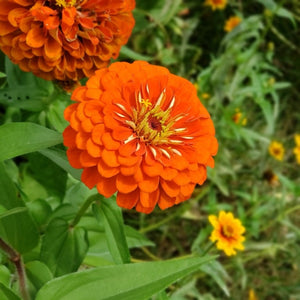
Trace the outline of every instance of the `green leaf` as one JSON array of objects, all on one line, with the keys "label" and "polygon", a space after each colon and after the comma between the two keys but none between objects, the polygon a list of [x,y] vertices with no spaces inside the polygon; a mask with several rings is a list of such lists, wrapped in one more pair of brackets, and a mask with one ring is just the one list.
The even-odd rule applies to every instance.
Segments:
[{"label": "green leaf", "polygon": [[65,193],[67,177],[67,173],[61,168],[56,164],[44,156],[39,153],[31,153],[25,157],[29,160],[29,166],[27,170],[33,178],[45,188],[49,196],[53,196],[57,197],[62,200]]},{"label": "green leaf", "polygon": [[[9,214],[4,218],[0,218],[0,236],[6,241],[15,249],[20,253],[24,253],[34,248],[37,244],[39,240],[39,234],[36,227],[23,202],[17,195],[18,192],[15,185],[11,179],[6,172],[3,163],[0,163],[0,205],[4,206],[8,211],[15,209],[18,213]],[[23,208],[24,207],[23,211],[19,211]],[[3,212],[6,214],[8,212]]]},{"label": "green leaf", "polygon": [[31,282],[36,288],[36,289],[40,289],[45,283],[53,279],[53,276],[51,272],[47,266],[43,263],[39,261],[32,261],[27,263],[26,264],[26,274],[28,278]]},{"label": "green leaf", "polygon": [[0,161],[1,161],[21,155],[39,150],[53,146],[62,143],[62,135],[57,132],[36,124],[23,122],[24,123],[10,123],[0,126]]},{"label": "green leaf", "polygon": [[14,292],[0,282],[0,299],[3,300],[21,300]]},{"label": "green leaf", "polygon": [[225,281],[225,280],[229,280],[229,277],[225,270],[220,263],[216,261],[212,261],[200,267],[201,270],[211,276],[213,279],[223,291],[228,298],[230,295],[230,293]]},{"label": "green leaf", "polygon": [[67,172],[72,175],[75,179],[80,180],[81,178],[81,176],[82,170],[75,169],[69,164],[65,151],[64,151],[60,149],[46,149],[38,151],[45,156],[51,160]]},{"label": "green leaf", "polygon": [[28,210],[27,209],[26,207],[17,207],[12,209],[11,209],[4,212],[0,214],[0,219],[3,219],[9,216],[16,214],[21,213]]},{"label": "green leaf", "polygon": [[151,296],[161,291],[177,280],[189,274],[198,270],[201,265],[214,259],[216,257],[207,256],[156,262],[149,262],[133,264],[106,266],[69,275],[55,279],[47,283],[37,294],[36,300],[87,300],[100,300],[104,299],[115,300],[129,300],[136,299],[140,300],[147,299]]},{"label": "green leaf", "polygon": [[103,223],[105,231],[108,247],[112,256],[116,264],[129,263],[130,261],[130,255],[126,239],[125,237],[124,224],[121,210],[112,199],[107,199],[98,195],[102,198],[99,205],[99,203],[93,205],[93,210],[96,217],[98,219]]},{"label": "green leaf", "polygon": [[120,55],[135,60],[151,61],[153,59],[149,56],[142,55],[136,52],[125,46],[123,46],[120,51]]},{"label": "green leaf", "polygon": [[56,218],[50,222],[47,228],[42,242],[41,253],[41,259],[49,268],[55,276],[59,276],[76,271],[82,262],[88,248],[86,233],[85,229],[78,227],[73,228],[63,219]]}]

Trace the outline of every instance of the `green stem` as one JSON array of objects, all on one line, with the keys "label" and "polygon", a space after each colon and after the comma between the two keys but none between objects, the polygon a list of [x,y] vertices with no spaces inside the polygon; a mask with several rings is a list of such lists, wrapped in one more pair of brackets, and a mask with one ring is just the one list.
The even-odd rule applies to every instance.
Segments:
[{"label": "green stem", "polygon": [[8,256],[10,260],[15,266],[18,275],[20,292],[21,295],[23,300],[30,300],[30,296],[28,290],[27,291],[26,279],[26,275],[24,266],[21,255],[5,242],[5,241],[0,238],[0,249],[2,249]]},{"label": "green stem", "polygon": [[90,196],[83,204],[81,207],[73,220],[70,225],[71,227],[75,227],[79,222],[81,218],[85,213],[91,204],[96,201],[101,199],[102,196],[98,194],[97,194]]},{"label": "green stem", "polygon": [[209,244],[211,245],[208,245],[208,246],[201,255],[201,256],[205,256],[210,250],[212,248],[216,245],[217,241],[216,241],[212,243]]}]

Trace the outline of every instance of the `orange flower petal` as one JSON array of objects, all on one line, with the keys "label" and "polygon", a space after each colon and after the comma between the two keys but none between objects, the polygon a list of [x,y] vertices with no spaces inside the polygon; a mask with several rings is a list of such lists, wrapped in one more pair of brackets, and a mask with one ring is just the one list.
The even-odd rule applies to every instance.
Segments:
[{"label": "orange flower petal", "polygon": [[119,191],[122,193],[129,193],[135,190],[136,189],[138,185],[133,176],[125,176],[121,174],[119,174],[118,176],[117,174],[116,186],[118,191]]},{"label": "orange flower petal", "polygon": [[116,177],[107,178],[101,177],[98,181],[97,185],[97,189],[100,194],[107,198],[111,197],[117,190],[116,185]]},{"label": "orange flower petal", "polygon": [[140,194],[138,189],[137,189],[132,192],[127,194],[125,194],[118,192],[117,197],[117,202],[118,206],[129,209],[132,209],[137,203],[139,199]]}]

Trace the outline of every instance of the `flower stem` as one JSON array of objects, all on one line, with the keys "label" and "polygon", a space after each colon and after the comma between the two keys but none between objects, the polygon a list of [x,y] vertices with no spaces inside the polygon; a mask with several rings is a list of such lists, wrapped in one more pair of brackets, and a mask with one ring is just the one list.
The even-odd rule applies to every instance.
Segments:
[{"label": "flower stem", "polygon": [[96,201],[101,199],[102,196],[100,194],[97,194],[90,196],[83,204],[81,207],[73,220],[70,225],[72,227],[76,226],[79,222],[81,218],[85,213],[91,204]]},{"label": "flower stem", "polygon": [[212,248],[216,245],[217,241],[214,242],[209,244],[202,254],[201,255],[201,256],[205,256],[210,250]]},{"label": "flower stem", "polygon": [[21,295],[23,300],[30,300],[30,296],[27,289],[26,282],[26,275],[24,266],[21,255],[10,246],[2,239],[0,237],[0,249],[2,249],[8,256],[10,260],[15,266],[18,275],[20,292]]}]

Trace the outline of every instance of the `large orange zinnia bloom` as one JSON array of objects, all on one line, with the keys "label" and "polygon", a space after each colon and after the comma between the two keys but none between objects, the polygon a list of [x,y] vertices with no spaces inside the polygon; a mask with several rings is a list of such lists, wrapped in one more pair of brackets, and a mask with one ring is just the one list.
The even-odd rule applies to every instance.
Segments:
[{"label": "large orange zinnia bloom", "polygon": [[127,42],[134,25],[134,20],[131,12],[135,6],[135,0],[0,0],[0,49],[15,63],[19,65],[22,70],[32,72],[36,75],[45,79],[69,80],[76,81],[86,76],[91,76],[96,70],[107,66],[110,59],[119,56],[120,47]]},{"label": "large orange zinnia bloom", "polygon": [[206,178],[206,166],[214,167],[214,161],[212,157],[217,151],[217,142],[213,123],[208,112],[197,97],[196,90],[192,83],[182,78],[169,73],[166,68],[152,65],[141,61],[137,61],[132,64],[115,62],[108,68],[99,70],[87,81],[86,86],[79,87],[72,93],[72,100],[77,102],[66,108],[65,113],[65,119],[71,123],[64,131],[64,144],[68,147],[67,155],[71,165],[76,168],[83,168],[82,180],[90,189],[96,185],[100,194],[110,198],[117,191],[117,204],[122,207],[130,209],[135,207],[138,212],[150,213],[157,204],[163,210],[190,198],[196,184],[203,184]]}]

